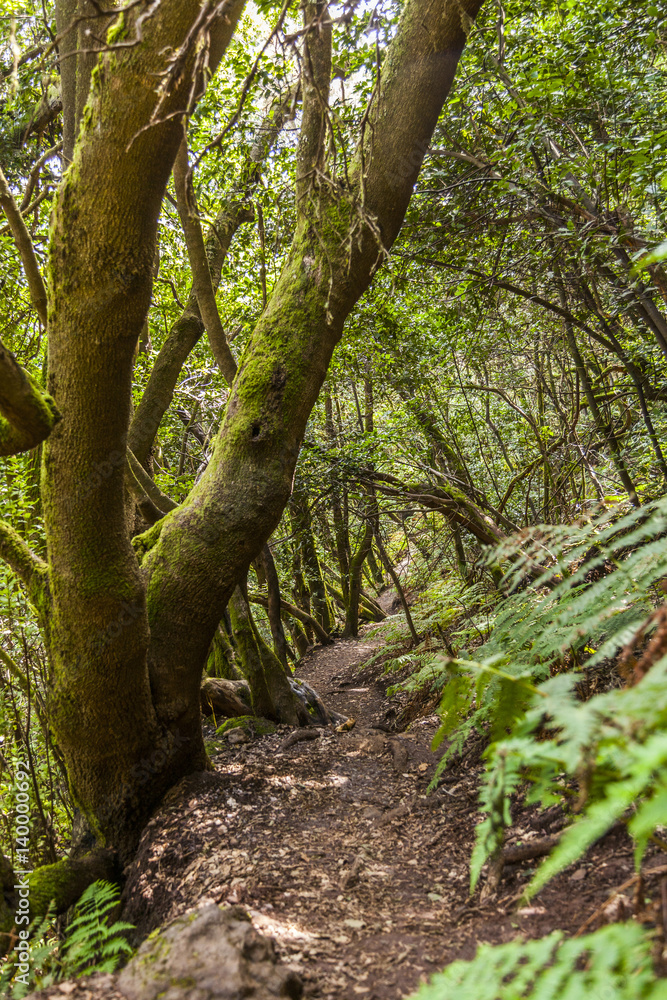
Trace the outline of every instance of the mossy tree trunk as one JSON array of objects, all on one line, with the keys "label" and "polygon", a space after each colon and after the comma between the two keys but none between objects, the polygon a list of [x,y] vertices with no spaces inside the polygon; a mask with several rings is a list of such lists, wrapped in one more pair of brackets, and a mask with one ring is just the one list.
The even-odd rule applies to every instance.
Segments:
[{"label": "mossy tree trunk", "polygon": [[[180,661],[176,669],[182,683],[179,706],[172,704],[168,722],[153,701],[148,663],[151,634],[146,580],[131,544],[124,481],[134,353],[149,306],[159,210],[183,130],[176,112],[185,107],[196,66],[193,27],[203,15],[199,0],[166,0],[141,28],[142,43],[103,54],[95,67],[71,166],[62,181],[54,212],[49,268],[49,388],[63,417],[44,446],[43,494],[49,568],[49,606],[43,608],[51,669],[50,720],[67,767],[73,794],[102,841],[130,851],[146,818],[148,801],[162,795],[178,773],[207,766],[201,738],[181,722],[181,706],[199,725],[199,682]],[[209,8],[210,64],[218,63],[244,5],[238,0],[219,16]],[[159,95],[151,81],[171,72],[173,52],[180,52],[189,71]],[[124,16],[117,37],[134,37],[140,8]],[[200,672],[214,632],[212,628],[198,667]]]},{"label": "mossy tree trunk", "polygon": [[293,543],[299,554],[299,562],[304,574],[309,594],[309,612],[319,622],[326,632],[330,632],[333,627],[334,619],[329,602],[313,532],[312,519],[308,504],[308,495],[302,485],[293,492],[289,505],[290,517],[293,533]]},{"label": "mossy tree trunk", "polygon": [[293,696],[286,673],[280,661],[263,639],[256,626],[248,603],[240,587],[236,587],[230,600],[229,607],[234,637],[239,656],[239,666],[249,685],[253,710],[257,716],[296,725],[304,720],[299,704]]},{"label": "mossy tree trunk", "polygon": [[[201,92],[208,76],[201,52],[214,70],[241,14],[243,0],[218,5],[197,0],[163,0],[142,23],[143,5],[122,14],[109,39],[135,43],[101,53],[90,78],[90,96],[54,210],[48,279],[49,390],[62,417],[45,444],[42,475],[48,568],[0,526],[2,553],[32,591],[40,608],[50,657],[50,720],[68,771],[72,794],[100,841],[130,858],[146,819],[165,791],[184,775],[207,766],[200,721],[200,681],[212,641],[230,597],[278,523],[290,495],[295,466],[306,425],[346,319],[396,237],[480,0],[407,0],[364,121],[366,125],[344,182],[327,180],[328,122],[326,104],[331,73],[331,26],[324,4],[306,5],[306,19],[315,26],[305,37],[302,125],[297,158],[297,220],[293,244],[281,274],[241,358],[208,467],[182,505],[168,513],[132,543],[125,477],[134,355],[149,307],[159,209],[183,134],[182,119],[193,84]],[[70,128],[80,108],[70,80],[62,95]]]}]

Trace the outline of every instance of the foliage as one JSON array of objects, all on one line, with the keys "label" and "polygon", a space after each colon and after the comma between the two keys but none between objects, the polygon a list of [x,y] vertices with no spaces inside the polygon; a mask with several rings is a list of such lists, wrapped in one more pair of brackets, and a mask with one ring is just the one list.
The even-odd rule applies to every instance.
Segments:
[{"label": "foliage", "polygon": [[114,971],[122,959],[130,955],[133,951],[124,934],[134,928],[132,924],[119,921],[110,922],[119,902],[119,892],[116,886],[100,879],[86,889],[76,905],[74,917],[68,925],[60,957],[63,969],[70,976]]},{"label": "foliage", "polygon": [[666,1000],[667,983],[655,981],[649,954],[650,942],[641,928],[631,923],[613,925],[581,938],[567,941],[559,930],[540,940],[524,942],[520,939],[498,946],[481,945],[472,961],[457,961],[420,988],[413,1000],[544,1000],[578,998],[588,995],[613,1000]]},{"label": "foliage", "polygon": [[28,957],[30,986],[16,979],[15,956],[10,955],[0,970],[0,993],[17,1000],[33,989],[41,989],[59,981],[85,975],[113,972],[123,960],[132,954],[133,950],[127,940],[126,933],[133,929],[133,924],[111,920],[119,904],[119,891],[117,887],[100,879],[86,889],[75,906],[74,914],[65,931],[63,940],[59,941],[53,930],[53,915],[49,912],[37,927],[31,927]]},{"label": "foliage", "polygon": [[[637,801],[629,827],[640,853],[665,814],[663,660],[633,688],[614,690],[614,662],[657,603],[667,568],[664,438],[667,426],[665,323],[666,57],[665,15],[661,7],[608,0],[514,1],[484,9],[471,34],[458,84],[430,147],[399,243],[350,317],[306,432],[295,480],[306,494],[315,553],[340,626],[350,557],[366,525],[371,499],[393,564],[408,560],[416,644],[402,611],[378,627],[387,679],[405,691],[427,690],[440,699],[439,743],[449,741],[435,780],[473,731],[491,739],[472,880],[501,843],[514,798],[526,790],[529,801],[574,803],[579,817],[537,875],[533,892]],[[71,816],[67,785],[45,719],[48,668],[35,613],[12,573],[0,568],[0,632],[5,656],[0,665],[0,795],[11,813],[14,759],[30,761],[31,865],[55,859],[66,846]],[[225,141],[198,160],[193,177],[199,211],[206,225],[231,201],[270,101],[296,78],[301,59],[296,7],[250,79],[249,72],[278,16],[275,3],[250,5],[224,61],[190,119],[188,132],[193,158],[229,125]],[[50,208],[65,165],[58,154],[35,166],[63,137],[60,115],[26,135],[36,109],[58,83],[53,4],[3,2],[0,29],[0,160],[18,202],[31,191],[41,199],[26,216],[39,263],[46,264]],[[225,259],[216,303],[239,361],[282,269],[294,231],[295,148],[299,107],[244,196],[250,210]],[[203,337],[188,355],[152,448],[153,475],[160,488],[180,503],[206,467],[229,393]],[[376,61],[395,29],[399,4],[388,0],[370,12],[336,4],[330,146],[341,184],[373,82]],[[175,206],[166,198],[159,219],[160,263],[133,376],[133,403],[137,406],[191,291],[188,258]],[[12,238],[1,230],[0,333],[32,376],[43,385],[47,370],[47,336],[38,323]],[[0,489],[2,514],[40,556],[46,555],[37,451],[3,461]],[[309,614],[315,585],[300,562],[301,538],[286,516],[271,541],[283,596]],[[508,537],[490,556],[479,522]],[[11,825],[2,821],[0,848],[12,852]],[[92,909],[77,926],[94,940]],[[272,634],[261,611],[257,623],[267,642]],[[497,590],[500,564],[506,571],[503,595]]]},{"label": "foliage", "polygon": [[[655,600],[653,585],[667,574],[667,557],[664,552],[665,502],[661,501],[620,518],[609,512],[586,524],[550,532],[549,545],[545,544],[545,528],[536,532],[540,548],[551,553],[552,565],[533,581],[498,605],[491,638],[477,650],[477,661],[441,659],[438,668],[445,683],[440,708],[442,723],[435,744],[450,736],[451,744],[436,770],[434,782],[474,728],[491,736],[480,806],[486,817],[479,827],[471,864],[471,883],[474,888],[485,860],[502,846],[504,828],[511,823],[510,799],[528,782],[527,801],[546,807],[558,801],[567,804],[575,793],[578,816],[530,883],[529,895],[539,890],[549,878],[571,864],[633,805],[634,809],[627,826],[635,841],[637,863],[667,813],[667,735],[667,710],[662,696],[667,678],[667,657],[657,661],[635,686],[603,690],[584,699],[601,667],[631,641]],[[522,543],[520,567],[512,572],[515,582],[535,559]],[[513,554],[513,544],[504,544],[504,556]],[[565,669],[568,654],[570,665],[581,664],[580,670]]]}]

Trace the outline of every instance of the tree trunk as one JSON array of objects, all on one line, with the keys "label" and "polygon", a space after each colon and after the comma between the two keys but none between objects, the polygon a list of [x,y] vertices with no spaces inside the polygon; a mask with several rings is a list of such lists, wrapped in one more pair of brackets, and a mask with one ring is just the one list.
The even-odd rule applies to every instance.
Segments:
[{"label": "tree trunk", "polygon": [[361,576],[363,564],[370,550],[373,538],[374,530],[369,517],[364,526],[359,545],[350,562],[350,569],[348,587],[348,600],[346,610],[346,619],[343,632],[343,638],[358,636],[359,627],[359,608],[361,585]]},{"label": "tree trunk", "polygon": [[267,608],[268,618],[273,640],[275,654],[283,666],[284,670],[289,673],[288,661],[287,644],[283,627],[281,613],[281,602],[280,583],[271,551],[268,543],[264,548],[260,557],[266,579],[267,591]]},{"label": "tree trunk", "polygon": [[[66,764],[72,794],[100,842],[117,848],[124,864],[135,849],[143,825],[164,792],[184,775],[207,766],[200,721],[200,680],[212,641],[232,594],[276,527],[290,495],[296,462],[308,419],[347,318],[397,235],[480,0],[407,0],[371,100],[357,152],[342,183],[326,180],[329,118],[326,107],[331,63],[330,24],[308,5],[305,15],[318,27],[305,35],[303,116],[297,159],[297,220],[293,243],[281,274],[241,358],[207,468],[185,501],[132,541],[126,501],[125,476],[134,356],[150,302],[158,216],[183,131],[182,121],[228,43],[243,6],[242,0],[219,5],[191,0],[162,0],[146,19],[143,5],[125,11],[113,30],[131,44],[103,52],[97,62],[70,169],[65,173],[54,207],[50,256],[49,321],[49,389],[62,417],[44,446],[42,482],[48,553],[48,584],[41,607],[51,666],[50,719]],[[12,539],[7,558],[28,583],[44,577],[44,567]],[[281,684],[290,685],[282,667],[268,672],[279,690],[260,691],[257,703],[279,706]],[[77,98],[62,96],[68,123]]]},{"label": "tree trunk", "polygon": [[[165,0],[143,28],[143,43],[100,56],[71,168],[63,179],[54,210],[50,256],[49,321],[49,388],[64,416],[44,447],[43,493],[49,564],[50,605],[43,621],[51,664],[50,719],[66,764],[73,796],[101,841],[113,844],[129,856],[152,806],[181,774],[206,767],[198,704],[199,678],[217,624],[208,632],[197,672],[187,672],[174,647],[175,684],[180,690],[169,720],[155,711],[147,662],[150,638],[146,585],[130,541],[125,502],[125,459],[134,354],[149,305],[158,217],[163,195],[183,131],[177,117],[168,117],[184,105],[192,83],[195,38],[187,40],[202,7],[193,0]],[[244,5],[238,0],[208,23],[211,39],[210,64],[215,67]],[[151,83],[169,70],[170,53],[184,45],[182,81],[161,97]],[[137,8],[126,17],[124,30],[132,36],[139,15]],[[143,131],[153,114],[165,119]]]},{"label": "tree trunk", "polygon": [[327,597],[326,590],[314,537],[307,495],[302,488],[293,493],[289,503],[290,518],[293,530],[293,542],[299,553],[301,566],[304,572],[309,593],[310,612],[328,634],[333,628],[333,617]]}]

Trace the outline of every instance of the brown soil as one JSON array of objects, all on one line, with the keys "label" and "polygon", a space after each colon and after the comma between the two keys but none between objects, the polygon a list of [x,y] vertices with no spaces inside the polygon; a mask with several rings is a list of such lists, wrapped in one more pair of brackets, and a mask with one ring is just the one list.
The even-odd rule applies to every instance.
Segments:
[{"label": "brown soil", "polygon": [[[553,881],[530,905],[517,900],[537,861],[507,865],[498,892],[485,902],[469,894],[469,862],[476,824],[480,745],[471,741],[464,758],[450,766],[437,792],[426,794],[438,757],[430,750],[438,719],[433,714],[417,720],[404,732],[392,731],[402,706],[385,695],[387,680],[379,668],[359,669],[381,640],[365,638],[311,651],[298,671],[333,709],[356,720],[350,732],[322,731],[320,738],[281,748],[289,729],[233,748],[223,740],[212,756],[216,772],[192,777],[173,791],[144,834],[139,854],[127,873],[124,917],[136,923],[140,936],[204,900],[244,904],[258,929],[273,936],[284,959],[303,976],[306,997],[387,1000],[408,996],[429,974],[457,958],[472,958],[479,942],[499,943],[518,936],[540,936],[558,927],[573,934],[633,872],[632,846],[622,830],[615,831],[589,851],[585,859]],[[526,842],[553,832],[563,822],[557,813],[546,816],[517,809],[509,842]],[[641,897],[659,898],[659,877],[647,876]],[[624,905],[632,909],[633,888],[626,889]],[[657,863],[648,853],[647,868]]]}]

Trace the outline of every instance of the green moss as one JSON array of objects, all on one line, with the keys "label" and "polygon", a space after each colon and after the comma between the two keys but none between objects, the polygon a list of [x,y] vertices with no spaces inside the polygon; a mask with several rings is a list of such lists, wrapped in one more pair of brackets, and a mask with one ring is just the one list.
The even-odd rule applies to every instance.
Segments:
[{"label": "green moss", "polygon": [[128,31],[125,16],[122,11],[116,20],[107,31],[107,44],[112,45],[123,40],[127,35]]},{"label": "green moss", "polygon": [[143,558],[154,546],[157,542],[162,531],[167,516],[157,522],[144,532],[135,536],[132,540],[132,545],[140,562]]},{"label": "green moss", "polygon": [[204,744],[207,755],[215,754],[219,752],[224,746],[221,740],[214,739],[208,739],[204,741]]},{"label": "green moss", "polygon": [[216,731],[216,736],[221,736],[232,730],[242,728],[250,737],[269,735],[275,733],[277,729],[276,725],[268,719],[247,715],[233,718],[226,720]]},{"label": "green moss", "polygon": [[191,989],[197,985],[196,980],[192,977],[184,977],[176,978],[177,977],[170,979],[170,988],[175,987],[182,989]]}]

